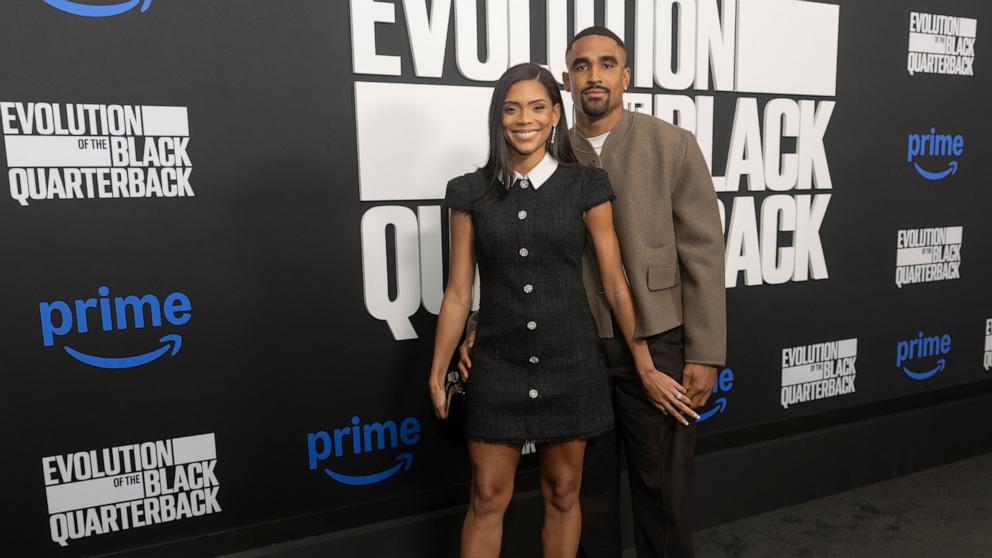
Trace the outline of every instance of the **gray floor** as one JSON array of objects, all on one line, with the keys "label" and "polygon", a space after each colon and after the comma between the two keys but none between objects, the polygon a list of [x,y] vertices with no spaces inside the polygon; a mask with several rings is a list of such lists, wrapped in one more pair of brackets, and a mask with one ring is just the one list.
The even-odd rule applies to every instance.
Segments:
[{"label": "gray floor", "polygon": [[[892,558],[938,557],[943,558],[992,557],[992,453],[939,467],[695,532],[697,558],[832,558]],[[227,558],[298,558],[372,556],[377,558],[425,556],[456,556],[458,526],[465,508],[435,512],[450,519],[439,532],[424,531],[419,522],[404,527],[403,522],[390,522],[389,537],[384,537],[380,526],[368,526],[232,554]],[[504,556],[516,558],[539,555],[538,530],[532,527],[540,521],[540,506],[516,506],[507,517],[508,528],[533,534],[532,538],[505,545]],[[633,550],[626,551],[623,558],[637,558]],[[527,501],[537,502],[538,495],[532,493]],[[425,554],[424,548],[436,548]]]},{"label": "gray floor", "polygon": [[695,538],[698,558],[803,557],[901,557],[992,557],[992,454],[989,454],[740,520],[697,532]]}]

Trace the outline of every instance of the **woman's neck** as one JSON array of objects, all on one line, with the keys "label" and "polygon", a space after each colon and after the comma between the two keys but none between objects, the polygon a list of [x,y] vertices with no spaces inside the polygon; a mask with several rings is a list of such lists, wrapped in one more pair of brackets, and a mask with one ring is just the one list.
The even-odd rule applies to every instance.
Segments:
[{"label": "woman's neck", "polygon": [[511,148],[510,159],[513,170],[523,176],[525,176],[542,161],[547,150],[543,147],[530,154],[526,155],[519,153]]}]

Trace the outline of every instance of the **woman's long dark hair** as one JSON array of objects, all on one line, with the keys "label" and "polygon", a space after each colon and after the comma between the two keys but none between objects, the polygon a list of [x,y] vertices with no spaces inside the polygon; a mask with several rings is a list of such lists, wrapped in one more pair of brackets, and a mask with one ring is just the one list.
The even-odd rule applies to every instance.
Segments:
[{"label": "woman's long dark hair", "polygon": [[550,71],[536,64],[524,63],[509,68],[496,83],[493,93],[489,110],[489,154],[487,162],[482,168],[484,176],[490,181],[490,187],[487,191],[499,192],[500,197],[505,195],[509,186],[514,182],[515,177],[509,153],[510,148],[505,138],[503,123],[503,107],[509,89],[517,82],[537,79],[545,88],[553,105],[560,105],[561,112],[554,143],[549,136],[545,146],[547,152],[558,161],[564,163],[572,163],[576,162],[570,143],[566,116],[559,87]]}]

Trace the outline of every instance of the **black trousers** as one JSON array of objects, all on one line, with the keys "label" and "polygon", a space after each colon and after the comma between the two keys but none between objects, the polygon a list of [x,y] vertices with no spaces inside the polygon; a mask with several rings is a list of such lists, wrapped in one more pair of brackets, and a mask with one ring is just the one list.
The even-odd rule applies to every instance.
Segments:
[{"label": "black trousers", "polygon": [[[622,554],[620,531],[620,450],[625,453],[630,481],[637,558],[680,558],[693,556],[691,533],[688,523],[689,484],[695,452],[696,425],[691,421],[688,427],[665,415],[650,403],[637,377],[632,358],[622,339],[602,340],[610,371],[611,389],[616,417],[616,430],[588,441],[581,490],[582,530],[579,554],[581,558],[620,558]],[[678,327],[647,339],[656,368],[681,382],[684,363],[682,329]]]}]

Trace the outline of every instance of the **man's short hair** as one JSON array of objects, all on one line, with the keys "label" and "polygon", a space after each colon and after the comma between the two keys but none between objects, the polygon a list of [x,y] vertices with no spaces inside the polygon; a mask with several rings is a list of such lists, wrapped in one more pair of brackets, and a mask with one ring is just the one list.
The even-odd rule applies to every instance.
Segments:
[{"label": "man's short hair", "polygon": [[566,51],[566,54],[570,52],[575,41],[588,36],[598,35],[609,38],[615,41],[620,48],[624,51],[625,61],[628,57],[626,47],[622,39],[611,30],[604,26],[592,26],[584,29],[575,35],[568,44]]}]

